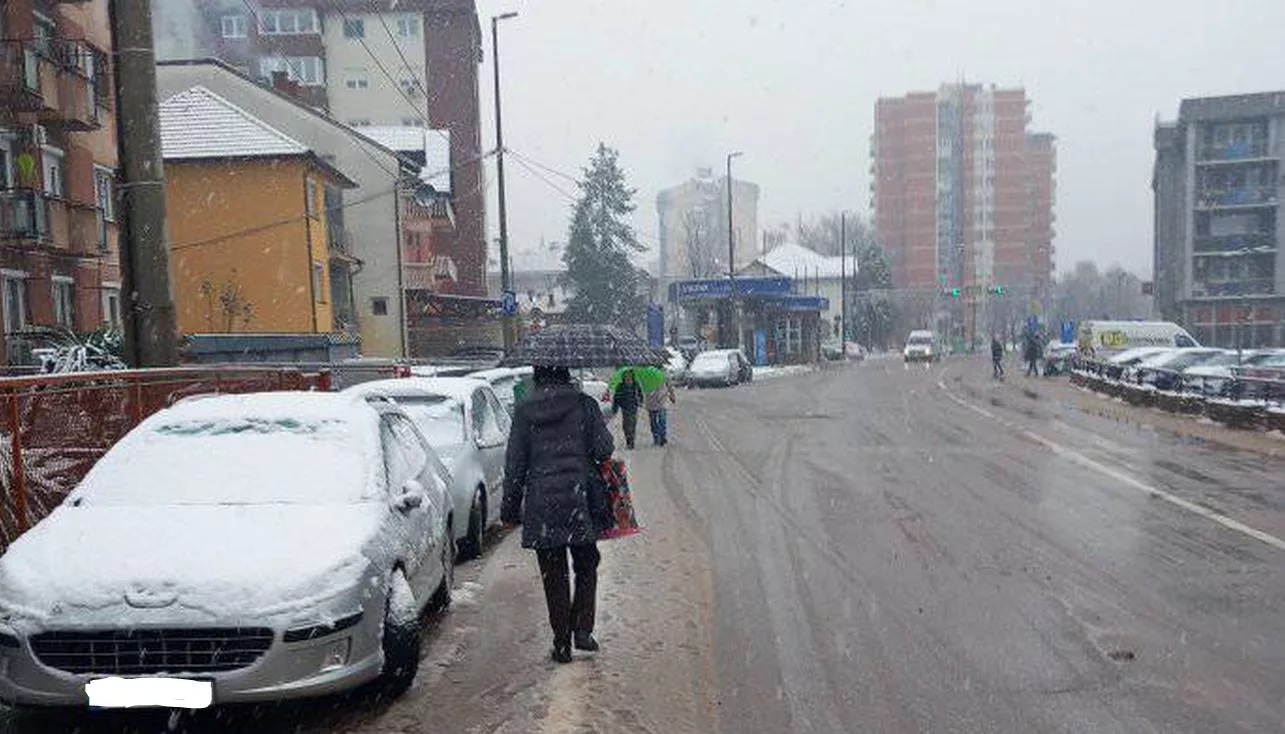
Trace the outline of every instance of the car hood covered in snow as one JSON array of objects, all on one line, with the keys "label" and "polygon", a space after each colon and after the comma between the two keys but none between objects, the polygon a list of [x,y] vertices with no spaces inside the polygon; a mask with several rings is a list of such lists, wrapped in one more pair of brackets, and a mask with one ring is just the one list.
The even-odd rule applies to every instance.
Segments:
[{"label": "car hood covered in snow", "polygon": [[343,505],[181,505],[137,507],[64,505],[13,544],[0,561],[0,618],[15,627],[122,625],[132,623],[234,623],[306,617],[327,601],[360,585],[379,548],[377,541],[384,505],[378,501]]}]

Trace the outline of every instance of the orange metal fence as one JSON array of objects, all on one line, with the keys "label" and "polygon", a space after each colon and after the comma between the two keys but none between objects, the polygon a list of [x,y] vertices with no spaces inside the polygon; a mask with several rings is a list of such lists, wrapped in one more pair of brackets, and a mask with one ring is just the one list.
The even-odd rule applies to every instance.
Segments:
[{"label": "orange metal fence", "polygon": [[307,373],[293,368],[182,368],[0,378],[0,550],[55,508],[111,446],[147,416],[183,398],[198,394],[330,389],[328,373]]}]

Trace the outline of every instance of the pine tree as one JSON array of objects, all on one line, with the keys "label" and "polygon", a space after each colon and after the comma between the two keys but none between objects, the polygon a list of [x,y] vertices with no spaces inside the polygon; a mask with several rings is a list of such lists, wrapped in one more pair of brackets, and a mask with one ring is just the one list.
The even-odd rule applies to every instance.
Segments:
[{"label": "pine tree", "polygon": [[633,197],[636,191],[626,185],[624,174],[619,166],[617,151],[600,143],[580,182],[581,197],[574,207],[564,259],[567,269],[565,279],[574,294],[568,303],[566,315],[567,322],[610,324],[633,330],[642,323],[645,301],[638,293],[639,275],[629,256],[643,250],[626,218],[634,211]]}]

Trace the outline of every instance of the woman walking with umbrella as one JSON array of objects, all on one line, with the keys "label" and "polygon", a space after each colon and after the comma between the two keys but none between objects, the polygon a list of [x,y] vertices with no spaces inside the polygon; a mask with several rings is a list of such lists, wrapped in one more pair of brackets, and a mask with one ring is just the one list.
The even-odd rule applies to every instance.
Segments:
[{"label": "woman walking with umbrella", "polygon": [[[536,551],[553,635],[552,659],[560,663],[572,662],[572,647],[591,652],[600,648],[594,636],[597,570],[600,556],[595,543],[602,532],[613,525],[604,487],[600,484],[598,467],[611,456],[615,446],[596,401],[572,385],[568,368],[655,362],[659,357],[638,339],[609,327],[576,327],[549,329],[529,338],[505,363],[534,365],[534,390],[515,407],[506,456],[506,475],[501,517],[508,527],[522,523],[522,546]],[[568,554],[575,571],[574,596],[568,571]]]}]

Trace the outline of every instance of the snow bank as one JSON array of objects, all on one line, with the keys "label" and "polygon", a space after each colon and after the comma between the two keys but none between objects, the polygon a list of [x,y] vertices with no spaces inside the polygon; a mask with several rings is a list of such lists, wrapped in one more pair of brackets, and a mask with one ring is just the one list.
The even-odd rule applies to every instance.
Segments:
[{"label": "snow bank", "polygon": [[785,365],[781,366],[754,366],[753,371],[754,379],[772,379],[781,377],[799,375],[813,372],[817,369],[814,365]]}]

